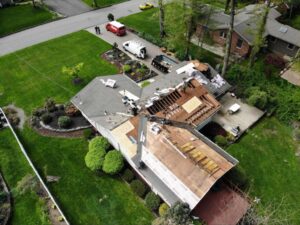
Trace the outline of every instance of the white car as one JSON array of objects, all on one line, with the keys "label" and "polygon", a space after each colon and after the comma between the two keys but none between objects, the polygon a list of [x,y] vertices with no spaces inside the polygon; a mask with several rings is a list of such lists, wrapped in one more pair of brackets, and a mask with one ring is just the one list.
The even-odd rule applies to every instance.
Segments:
[{"label": "white car", "polygon": [[134,55],[138,58],[145,59],[147,55],[146,47],[142,44],[139,42],[132,40],[131,40],[123,43],[123,48],[124,50],[129,52]]}]

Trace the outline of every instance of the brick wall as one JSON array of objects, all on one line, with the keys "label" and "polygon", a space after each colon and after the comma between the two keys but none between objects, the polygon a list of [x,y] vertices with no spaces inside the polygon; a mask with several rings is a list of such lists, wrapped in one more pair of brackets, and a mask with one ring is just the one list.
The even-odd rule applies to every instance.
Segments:
[{"label": "brick wall", "polygon": [[[244,40],[235,32],[233,32],[232,40],[231,51],[233,53],[235,53],[241,56],[246,57],[250,54],[251,48],[248,43]],[[226,42],[226,38],[221,36],[221,32],[225,32],[227,35],[227,31],[225,28],[224,30],[220,29],[221,30],[210,31],[206,31],[210,33],[210,35],[215,43],[221,45],[221,46],[225,46]],[[203,35],[203,29],[201,25],[200,24],[197,28],[196,33],[198,36]],[[240,48],[237,47],[237,44],[239,39],[243,40],[242,44]]]}]

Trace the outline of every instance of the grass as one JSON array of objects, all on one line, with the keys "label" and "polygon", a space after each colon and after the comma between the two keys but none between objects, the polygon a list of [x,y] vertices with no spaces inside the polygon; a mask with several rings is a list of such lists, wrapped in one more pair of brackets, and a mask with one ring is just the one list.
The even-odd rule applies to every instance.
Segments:
[{"label": "grass", "polygon": [[48,21],[51,21],[54,17],[54,15],[45,9],[38,7],[34,7],[30,4],[26,4],[24,5],[20,5],[8,7],[6,8],[0,9],[0,37],[3,36],[19,31],[23,29],[27,28],[44,23]]},{"label": "grass", "polygon": [[[90,171],[85,165],[84,158],[88,148],[86,140],[80,139],[68,139],[41,137],[27,127],[21,134],[23,142],[33,161],[42,174],[46,170],[48,175],[60,176],[60,181],[50,185],[50,189],[56,197],[61,205],[71,224],[86,225],[84,224],[103,225],[150,225],[153,215],[131,190],[127,184],[117,177],[113,177],[105,175],[98,176]],[[99,199],[103,198],[106,194],[107,199],[100,203]]]},{"label": "grass", "polygon": [[[13,190],[16,186],[18,181],[22,179],[25,175],[29,174],[33,174],[33,172],[22,153],[17,144],[12,134],[9,129],[0,130],[0,169],[10,189]],[[44,209],[45,204],[34,192],[28,192],[22,195],[13,194],[13,204],[11,222],[12,225],[35,225],[37,224],[46,225],[50,224],[47,219]]]},{"label": "grass", "polygon": [[[276,217],[286,216],[290,219],[287,223],[285,220],[283,224],[300,224],[299,212],[300,198],[300,194],[299,190],[300,184],[300,179],[299,175],[300,171],[300,161],[295,155],[295,151],[297,144],[292,138],[290,127],[285,126],[275,118],[269,118],[262,121],[259,125],[252,129],[237,143],[228,148],[228,152],[238,159],[240,162],[239,166],[245,171],[249,179],[251,187],[250,190],[252,197],[256,196],[261,199],[262,205],[267,206],[272,205],[275,207],[279,207],[276,213]],[[279,205],[282,200],[282,206]]]},{"label": "grass", "polygon": [[[2,90],[3,94],[0,99],[0,105],[5,105],[13,103],[22,108],[29,114],[34,108],[42,106],[47,97],[52,97],[56,100],[63,103],[67,101],[86,85],[90,81],[96,76],[101,75],[117,74],[117,69],[112,65],[100,58],[100,54],[112,48],[109,44],[94,36],[85,31],[81,31],[60,38],[51,40],[23,50],[1,57],[0,64],[0,77]],[[84,66],[80,76],[85,80],[81,85],[76,86],[71,83],[72,78],[61,72],[63,66],[74,66],[80,62],[84,62]]]},{"label": "grass", "polygon": [[[82,139],[63,139],[42,137],[27,127],[19,133],[31,158],[41,173],[47,172],[47,174],[61,177],[59,183],[50,185],[50,190],[56,197],[71,224],[116,225],[146,225],[150,224],[153,217],[151,213],[123,181],[117,178],[106,176],[97,176],[88,170],[83,162],[87,149],[87,142]],[[85,31],[81,31],[34,46],[0,58],[0,76],[3,94],[0,100],[0,105],[6,105],[12,102],[26,111],[28,116],[34,108],[41,107],[46,97],[52,97],[58,102],[66,102],[96,76],[114,74],[118,72],[116,67],[101,59],[100,55],[111,48],[110,45]],[[74,66],[80,62],[84,62],[84,66],[80,76],[84,79],[84,84],[77,86],[73,85],[70,77],[61,73],[62,66]],[[100,204],[98,200],[104,196],[109,198]]]},{"label": "grass", "polygon": [[[125,1],[127,0],[96,0],[97,6],[99,8],[105,7],[108,6],[115,4],[117,4]],[[83,0],[86,4],[92,7],[95,7],[94,2],[94,0]]]},{"label": "grass", "polygon": [[[161,41],[160,36],[159,25],[158,12],[158,8],[154,8],[142,12],[125,17],[118,19],[122,23],[138,32],[139,36],[155,44],[160,46],[165,44]],[[214,66],[220,62],[220,58],[216,55],[204,49],[202,49],[198,46],[192,44],[190,54],[192,57],[208,63]],[[184,54],[184,50],[182,45],[178,44],[175,48],[176,55],[179,59],[183,59]]]}]

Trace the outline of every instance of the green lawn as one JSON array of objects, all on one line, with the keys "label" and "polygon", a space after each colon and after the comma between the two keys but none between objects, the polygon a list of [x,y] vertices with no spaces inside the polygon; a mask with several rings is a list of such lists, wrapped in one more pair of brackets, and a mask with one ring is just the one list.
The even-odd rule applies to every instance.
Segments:
[{"label": "green lawn", "polygon": [[[61,177],[60,183],[50,185],[50,189],[56,197],[71,224],[116,225],[145,225],[150,224],[153,217],[151,213],[129,188],[126,184],[117,178],[105,176],[99,177],[89,171],[84,164],[84,156],[87,150],[87,142],[81,139],[63,139],[42,137],[26,126],[20,133],[26,148],[38,169],[43,173],[46,169],[49,175],[53,175]],[[29,116],[33,108],[41,107],[46,97],[52,97],[59,102],[66,102],[96,76],[114,74],[118,72],[117,68],[101,59],[100,55],[112,47],[110,45],[85,31],[75,33],[37,45],[0,58],[0,78],[4,94],[0,100],[0,105],[5,105],[13,102],[19,107],[23,108]],[[84,61],[84,66],[81,76],[85,82],[77,87],[73,85],[69,76],[61,74],[61,69],[63,65],[71,66]],[[100,204],[98,200],[104,196],[109,198]]]},{"label": "green lawn", "polygon": [[300,185],[300,161],[295,155],[295,151],[297,144],[292,138],[290,128],[284,125],[274,118],[267,118],[254,128],[249,131],[238,143],[233,145],[228,148],[228,152],[237,158],[240,162],[239,166],[243,168],[250,181],[250,192],[252,197],[256,196],[261,199],[263,205],[267,206],[271,204],[278,207],[282,200],[282,204],[275,216],[288,215],[290,221],[283,224],[300,224],[299,210],[300,200],[300,193],[299,189]]},{"label": "green lawn", "polygon": [[15,32],[19,31],[23,29],[38,25],[45,22],[50,21],[55,17],[53,14],[46,10],[38,7],[34,8],[31,4],[27,4],[25,5],[21,5],[8,7],[6,8],[0,9],[0,37]]},{"label": "green lawn", "polygon": [[[38,135],[27,127],[21,134],[22,140],[33,161],[42,174],[46,170],[48,175],[60,176],[60,182],[51,185],[50,189],[61,205],[63,210],[70,221],[71,224],[86,225],[86,224],[101,225],[149,225],[153,217],[151,213],[146,207],[131,190],[128,185],[117,177],[104,176],[98,176],[93,173],[85,166],[84,157],[87,152],[87,142],[82,139],[67,139],[42,137]],[[98,200],[106,195],[108,196],[107,200],[100,203]]]},{"label": "green lawn", "polygon": [[[120,3],[125,1],[127,0],[96,0],[97,6],[97,7],[101,8],[102,7],[110,6],[111,5]],[[94,5],[94,0],[83,0],[86,4],[92,7],[96,7]]]},{"label": "green lawn", "polygon": [[[9,129],[0,131],[0,169],[8,185],[11,190],[16,187],[18,181],[22,179],[25,175],[29,174],[33,174],[33,172],[22,153],[17,144],[12,134]],[[47,217],[43,210],[44,202],[34,193],[29,192],[22,195],[14,195],[13,200],[14,204],[13,205],[11,223],[13,225],[51,225],[47,221]]]},{"label": "green lawn", "polygon": [[[160,36],[159,25],[158,12],[158,8],[154,8],[142,12],[125,17],[118,19],[122,23],[138,32],[140,36],[149,41],[155,44],[160,46],[165,44],[161,41]],[[220,58],[214,54],[201,48],[197,46],[192,44],[190,55],[194,58],[198,59],[202,61],[207,62],[214,66],[220,62]],[[179,43],[175,50],[176,55],[179,59],[183,59],[184,50]]]},{"label": "green lawn", "polygon": [[[0,77],[3,94],[0,99],[0,105],[6,105],[13,102],[18,106],[22,108],[29,114],[34,108],[42,106],[44,101],[48,97],[52,97],[58,101],[63,103],[67,101],[86,85],[90,81],[97,75],[103,75],[116,74],[117,70],[114,66],[105,61],[100,58],[100,54],[110,49],[110,45],[85,31],[81,31],[60,38],[51,40],[23,50],[5,56],[0,59]],[[81,76],[85,81],[80,85],[76,86],[72,84],[71,78],[61,72],[62,66],[73,66],[82,61],[84,65]]]}]

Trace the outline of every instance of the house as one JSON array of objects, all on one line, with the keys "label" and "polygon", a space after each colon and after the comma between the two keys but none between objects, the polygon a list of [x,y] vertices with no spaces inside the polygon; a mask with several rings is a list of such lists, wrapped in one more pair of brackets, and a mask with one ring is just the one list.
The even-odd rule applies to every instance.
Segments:
[{"label": "house", "polygon": [[[178,201],[187,202],[192,210],[218,180],[239,162],[196,130],[208,121],[220,108],[220,103],[215,99],[214,94],[207,90],[205,85],[209,86],[208,82],[214,79],[215,75],[205,79],[200,77],[201,71],[197,76],[183,72],[177,74],[176,70],[191,64],[184,62],[177,66],[173,72],[163,76],[158,80],[143,88],[122,74],[96,78],[70,100],[102,135],[108,139],[115,149],[120,150],[127,161],[150,187],[156,193],[167,203],[171,205]],[[218,87],[225,92],[229,86],[225,81]],[[114,88],[106,85],[108,80],[115,80]],[[218,73],[212,69],[212,74]],[[196,71],[197,64],[193,64]]]},{"label": "house", "polygon": [[[274,8],[271,8],[269,12],[264,35],[267,41],[267,46],[269,50],[282,56],[286,56],[291,57],[295,56],[300,46],[300,31],[291,27],[278,22],[278,18],[282,15]],[[235,16],[233,36],[232,35],[231,51],[232,53],[241,57],[246,57],[250,54],[254,41],[256,31],[259,23],[258,18],[262,18],[258,16],[262,11],[264,5],[249,5],[238,11]],[[196,33],[200,37],[204,32],[208,32],[214,43],[225,47],[228,28],[229,28],[230,16],[221,11],[217,11],[212,14],[210,18],[211,22],[207,26],[200,24],[198,25]]]}]

